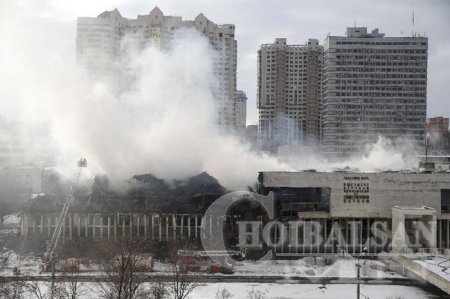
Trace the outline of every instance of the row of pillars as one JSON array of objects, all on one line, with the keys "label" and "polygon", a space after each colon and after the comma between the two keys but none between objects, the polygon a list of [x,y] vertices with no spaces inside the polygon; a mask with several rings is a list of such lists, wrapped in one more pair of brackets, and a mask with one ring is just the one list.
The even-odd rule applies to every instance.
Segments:
[{"label": "row of pillars", "polygon": [[[62,241],[69,240],[76,238],[97,238],[114,239],[118,237],[141,237],[145,239],[149,238],[160,241],[168,240],[176,236],[198,238],[200,233],[202,215],[194,214],[156,214],[120,213],[111,215],[74,213],[67,215],[62,232]],[[25,239],[32,236],[47,235],[49,238],[54,231],[57,218],[57,213],[48,213],[44,214],[23,214],[21,233]]]}]

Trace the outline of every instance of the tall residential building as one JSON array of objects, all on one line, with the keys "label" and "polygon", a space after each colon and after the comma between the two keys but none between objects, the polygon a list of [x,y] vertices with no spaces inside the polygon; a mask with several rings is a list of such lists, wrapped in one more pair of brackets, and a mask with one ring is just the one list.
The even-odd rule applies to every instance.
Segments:
[{"label": "tall residential building", "polygon": [[321,104],[323,57],[323,48],[316,39],[309,39],[305,45],[288,45],[286,38],[277,38],[274,43],[261,45],[258,54],[258,81],[257,104],[259,116],[258,141],[262,149],[276,153],[280,146],[313,145],[319,145],[321,137]]},{"label": "tall residential building", "polygon": [[194,20],[183,20],[178,16],[165,16],[159,8],[155,7],[148,15],[138,15],[136,19],[123,18],[117,9],[103,12],[95,18],[89,17],[79,17],[77,23],[77,61],[86,67],[95,79],[115,79],[116,75],[120,79],[113,81],[128,87],[127,81],[131,76],[124,75],[131,71],[125,67],[121,66],[116,62],[121,59],[121,43],[125,37],[139,46],[143,47],[150,46],[163,50],[170,50],[173,40],[182,33],[179,29],[194,29],[206,38],[215,52],[213,56],[213,62],[214,79],[212,83],[212,91],[217,109],[217,122],[224,131],[234,131],[235,117],[236,69],[237,65],[237,43],[234,36],[235,26],[231,24],[218,25],[206,18],[203,14],[199,14]]},{"label": "tall residential building", "polygon": [[427,61],[428,38],[419,36],[407,37],[386,37],[376,29],[369,34],[366,27],[347,28],[346,36],[328,36],[325,41],[324,67],[323,122],[323,141],[324,153],[334,157],[342,157],[357,152],[361,152],[366,144],[374,142],[381,136],[387,137],[395,141],[403,137],[414,141],[418,146],[424,142],[426,115]]},{"label": "tall residential building", "polygon": [[235,103],[235,114],[236,116],[235,121],[236,121],[235,125],[237,132],[243,132],[246,128],[247,103],[247,97],[244,91],[240,90],[236,90]]}]

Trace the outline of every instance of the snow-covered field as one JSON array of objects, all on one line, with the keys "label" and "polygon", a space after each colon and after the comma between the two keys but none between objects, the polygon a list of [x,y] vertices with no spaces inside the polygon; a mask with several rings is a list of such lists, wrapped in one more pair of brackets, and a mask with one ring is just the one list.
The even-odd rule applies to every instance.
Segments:
[{"label": "snow-covered field", "polygon": [[[338,259],[331,265],[325,265],[322,258],[310,258],[309,257],[296,260],[280,260],[258,261],[257,262],[247,261],[242,262],[236,265],[236,275],[258,276],[262,275],[267,276],[279,276],[324,277],[340,277],[351,278],[356,277],[356,269],[355,265],[357,261],[354,259]],[[376,269],[383,268],[384,264],[380,261],[365,260],[361,260],[361,276],[366,277],[380,278],[399,277],[403,276],[390,272],[381,271]]]},{"label": "snow-covered field", "polygon": [[[297,298],[320,299],[324,298],[335,299],[343,299],[356,298],[356,285],[323,285],[303,284],[247,284],[229,283],[219,284],[209,284],[203,285],[195,289],[191,297],[193,299],[213,299],[217,291],[225,288],[233,295],[232,299],[248,299],[248,291],[254,290],[266,293],[264,298],[291,299]],[[361,285],[361,293],[371,299],[378,299],[395,298],[397,297],[407,299],[415,299],[438,298],[438,297],[427,293],[420,288],[407,286],[379,285]]]},{"label": "snow-covered field", "polygon": [[[283,276],[287,278],[292,277],[335,277],[352,278],[356,277],[356,259],[338,259],[331,265],[325,265],[322,258],[310,258],[308,257],[296,260],[289,260],[247,261],[240,262],[235,265],[235,275],[244,276]],[[12,275],[12,267],[18,267],[23,275],[39,275],[40,269],[40,258],[30,255],[18,255],[13,252],[9,252],[9,267],[1,275]],[[379,278],[402,277],[400,274],[380,270],[384,265],[381,261],[367,260],[361,262],[362,266],[361,271],[361,277]],[[161,274],[165,273],[170,274],[170,269],[167,264],[157,261],[155,264],[154,272]],[[89,274],[97,274],[94,272],[89,272]]]},{"label": "snow-covered field", "polygon": [[[232,299],[249,299],[249,292],[262,294],[261,299],[296,299],[300,298],[305,299],[347,299],[356,297],[356,285],[337,285],[291,284],[268,284],[226,283],[212,283],[199,285],[188,298],[193,299],[215,299],[217,292],[221,292],[224,289],[228,290],[231,295],[233,295]],[[417,287],[405,286],[381,285],[361,285],[361,298],[380,299],[392,299],[396,298],[409,299],[438,299],[439,297],[428,293]],[[86,299],[99,298],[99,292],[94,283],[82,283],[79,289],[79,299]],[[41,284],[40,289],[45,293],[48,289],[48,285]],[[151,285],[147,284],[142,287],[148,287]]]}]

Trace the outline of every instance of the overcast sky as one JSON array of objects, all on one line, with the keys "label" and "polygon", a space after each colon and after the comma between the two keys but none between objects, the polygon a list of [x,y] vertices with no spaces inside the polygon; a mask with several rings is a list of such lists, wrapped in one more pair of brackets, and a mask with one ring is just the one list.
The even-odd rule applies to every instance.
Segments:
[{"label": "overcast sky", "polygon": [[256,94],[256,64],[257,50],[262,43],[270,43],[277,37],[286,37],[289,44],[302,44],[309,38],[317,38],[322,45],[327,34],[336,35],[344,35],[347,26],[367,26],[369,30],[378,28],[388,36],[409,36],[413,30],[412,19],[414,6],[415,18],[414,32],[426,35],[429,39],[428,98],[428,116],[450,115],[450,0],[371,0],[316,0],[312,1],[294,0],[280,0],[276,1],[262,0],[194,0],[188,1],[174,0],[155,1],[151,0],[24,0],[0,0],[0,9],[5,10],[12,9],[13,2],[15,13],[11,12],[11,16],[19,12],[24,19],[25,25],[45,32],[49,49],[63,53],[70,59],[75,59],[76,16],[96,16],[105,10],[119,9],[123,17],[134,18],[139,14],[147,14],[154,6],[158,6],[165,15],[178,15],[190,21],[201,12],[212,21],[219,24],[226,23],[236,24],[236,38],[238,42],[238,61],[237,88],[246,91],[248,98],[248,124],[257,123]]}]

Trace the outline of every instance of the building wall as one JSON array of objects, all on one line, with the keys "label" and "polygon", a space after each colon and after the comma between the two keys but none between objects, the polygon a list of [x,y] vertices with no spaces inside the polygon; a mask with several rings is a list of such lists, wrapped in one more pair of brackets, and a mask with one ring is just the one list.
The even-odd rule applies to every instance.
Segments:
[{"label": "building wall", "polygon": [[363,151],[365,144],[375,142],[380,135],[393,139],[404,138],[412,139],[418,145],[423,143],[425,137],[428,41],[427,37],[385,37],[376,29],[371,33],[367,33],[367,28],[363,27],[347,28],[347,36],[328,36],[325,42],[323,112],[323,142],[324,152],[331,156],[347,156],[353,153]]},{"label": "building wall", "polygon": [[237,59],[237,42],[234,36],[235,26],[231,24],[218,25],[206,18],[203,14],[199,14],[195,19],[186,21],[177,16],[165,16],[159,8],[155,7],[148,15],[140,15],[135,19],[123,18],[117,9],[104,12],[95,18],[83,17],[78,18],[77,25],[77,61],[88,69],[89,73],[97,80],[112,80],[116,92],[120,92],[129,87],[133,79],[133,71],[116,63],[121,56],[121,43],[126,36],[127,41],[139,47],[145,47],[149,46],[164,50],[170,49],[174,40],[181,34],[180,29],[194,29],[206,38],[214,51],[213,60],[213,71],[212,90],[217,110],[216,122],[223,131],[233,131],[235,124],[235,102]]},{"label": "building wall", "polygon": [[236,121],[235,126],[237,131],[239,132],[243,132],[246,128],[247,103],[247,97],[244,91],[240,90],[239,89],[236,93],[235,102],[235,109]]},{"label": "building wall", "polygon": [[311,39],[304,45],[288,45],[285,38],[277,38],[273,44],[262,44],[258,52],[258,80],[257,107],[259,111],[259,124],[258,139],[263,149],[276,152],[279,146],[286,145],[317,145],[321,137],[321,128],[320,124],[321,112],[322,75],[323,61],[323,46],[319,45],[317,40]]},{"label": "building wall", "polygon": [[31,194],[42,192],[42,186],[43,188],[42,179],[43,171],[42,167],[36,166],[31,166],[27,167],[0,167],[0,184],[3,190],[7,189],[14,194],[18,194],[22,195],[27,200]]},{"label": "building wall", "polygon": [[331,189],[329,218],[341,217],[380,218],[391,218],[393,206],[426,206],[437,209],[437,216],[441,215],[441,189],[450,189],[450,173],[434,173],[430,174],[412,173],[355,173],[333,172],[328,173],[310,172],[262,172],[262,187],[267,188],[305,188],[310,187]]},{"label": "building wall", "polygon": [[427,133],[437,132],[438,133],[448,133],[449,131],[449,118],[441,117],[434,117],[432,118],[427,118]]}]

